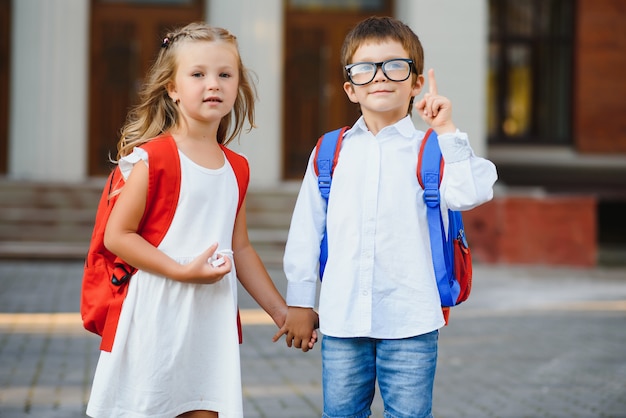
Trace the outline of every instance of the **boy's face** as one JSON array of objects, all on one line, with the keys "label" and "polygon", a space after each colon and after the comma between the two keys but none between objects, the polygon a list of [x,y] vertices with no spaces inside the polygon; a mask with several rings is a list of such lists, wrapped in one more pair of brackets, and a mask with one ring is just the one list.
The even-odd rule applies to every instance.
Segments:
[{"label": "boy's face", "polygon": [[[419,94],[424,83],[423,75],[416,76],[413,72],[405,81],[392,81],[387,78],[379,65],[372,81],[363,85],[355,85],[348,81],[344,83],[344,90],[351,101],[360,105],[361,111],[366,119],[383,117],[393,123],[407,116],[411,98]],[[390,40],[377,41],[373,40],[366,42],[359,46],[352,57],[351,64],[362,62],[370,62],[377,63],[398,58],[408,59],[409,55],[398,41]]]}]

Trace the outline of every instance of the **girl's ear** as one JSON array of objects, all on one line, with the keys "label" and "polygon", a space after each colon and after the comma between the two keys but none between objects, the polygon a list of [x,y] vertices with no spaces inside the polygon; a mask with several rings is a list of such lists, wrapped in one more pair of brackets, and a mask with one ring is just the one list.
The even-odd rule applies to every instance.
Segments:
[{"label": "girl's ear", "polygon": [[344,90],[350,101],[354,103],[358,103],[358,99],[355,94],[354,87],[350,82],[346,81],[343,86]]},{"label": "girl's ear", "polygon": [[177,94],[175,86],[173,82],[169,82],[171,83],[168,83],[166,89],[170,98],[173,100],[171,101],[177,102],[178,98],[177,99]]}]

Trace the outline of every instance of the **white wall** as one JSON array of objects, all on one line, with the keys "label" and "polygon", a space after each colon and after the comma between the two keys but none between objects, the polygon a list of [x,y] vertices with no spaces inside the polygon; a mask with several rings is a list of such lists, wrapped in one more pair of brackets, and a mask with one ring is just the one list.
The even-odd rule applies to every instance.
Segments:
[{"label": "white wall", "polygon": [[12,2],[13,13],[12,17],[9,150],[8,174],[10,178],[20,179],[70,182],[83,180],[86,174],[87,122],[87,77],[89,2],[82,0],[21,0]]},{"label": "white wall", "polygon": [[251,187],[265,187],[277,185],[281,181],[282,151],[282,85],[283,63],[283,2],[279,0],[239,0],[219,1],[209,1],[207,9],[207,23],[226,28],[237,36],[243,63],[258,76],[257,88],[259,100],[256,104],[255,116],[257,128],[242,136],[238,144],[234,144],[230,147],[247,156],[251,167]]},{"label": "white wall", "polygon": [[[425,58],[425,74],[430,67],[434,69],[439,94],[446,96],[451,100],[453,108],[453,120],[459,129],[468,133],[473,148],[478,155],[486,157],[486,95],[488,10],[486,0],[396,0],[396,17],[408,24],[419,37],[424,48]],[[414,114],[415,123],[423,129],[425,125],[418,116]],[[423,92],[429,89],[428,81]]]},{"label": "white wall", "polygon": [[[87,165],[89,2],[82,0],[21,0],[13,2],[9,148],[9,178],[54,181],[80,181],[86,179]],[[396,0],[396,16],[410,25],[420,37],[425,47],[426,68],[435,68],[440,93],[452,99],[454,121],[460,129],[468,132],[474,148],[479,155],[485,155],[485,84],[488,10],[486,0]],[[256,109],[256,121],[258,128],[242,136],[239,144],[233,144],[233,148],[249,157],[252,171],[251,187],[272,187],[281,183],[282,150],[283,0],[207,0],[207,22],[227,28],[237,35],[244,64],[256,73],[259,98]],[[414,120],[419,125],[421,121],[417,115]]]}]

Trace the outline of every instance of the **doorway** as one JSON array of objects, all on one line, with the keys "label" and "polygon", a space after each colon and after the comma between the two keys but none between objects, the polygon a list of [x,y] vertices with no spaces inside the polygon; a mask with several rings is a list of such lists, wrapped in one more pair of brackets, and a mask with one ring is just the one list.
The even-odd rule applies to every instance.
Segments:
[{"label": "doorway", "polygon": [[373,15],[391,16],[393,8],[393,0],[365,0],[346,2],[335,0],[288,0],[285,7],[285,45],[283,115],[283,176],[285,180],[301,180],[304,173],[309,156],[319,137],[326,132],[355,122],[360,113],[357,105],[349,101],[343,90],[343,71],[340,64],[340,52],[346,33],[360,21]]},{"label": "doorway", "polygon": [[143,78],[156,56],[161,45],[161,39],[165,33],[175,27],[204,19],[204,0],[92,0],[91,15],[91,28],[89,114],[89,145],[88,158],[89,176],[108,175],[112,166],[108,158],[115,158],[119,134],[129,109],[136,104],[138,92],[143,82]]}]

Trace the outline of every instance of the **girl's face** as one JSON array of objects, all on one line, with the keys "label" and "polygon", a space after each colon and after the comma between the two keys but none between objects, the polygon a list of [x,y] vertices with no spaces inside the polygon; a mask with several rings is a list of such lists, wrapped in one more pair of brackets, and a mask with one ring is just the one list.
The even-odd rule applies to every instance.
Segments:
[{"label": "girl's face", "polygon": [[[371,82],[364,85],[355,85],[349,82],[344,83],[344,90],[351,101],[359,104],[362,112],[366,118],[378,118],[382,117],[391,121],[397,121],[407,116],[410,99],[420,93],[423,83],[423,75],[416,76],[412,71],[408,79],[398,82],[389,80],[385,75],[380,67],[377,67],[375,75]],[[351,63],[368,62],[377,63],[398,58],[406,59],[410,57],[400,42],[393,40],[384,40],[382,41],[368,41],[359,46],[351,59]]]},{"label": "girl's face", "polygon": [[221,41],[188,41],[179,45],[177,52],[177,67],[173,81],[168,87],[168,93],[173,100],[178,102],[178,108],[181,113],[182,119],[190,123],[198,122],[202,124],[219,122],[224,116],[230,113],[237,97],[239,84],[239,56],[235,46]]}]

